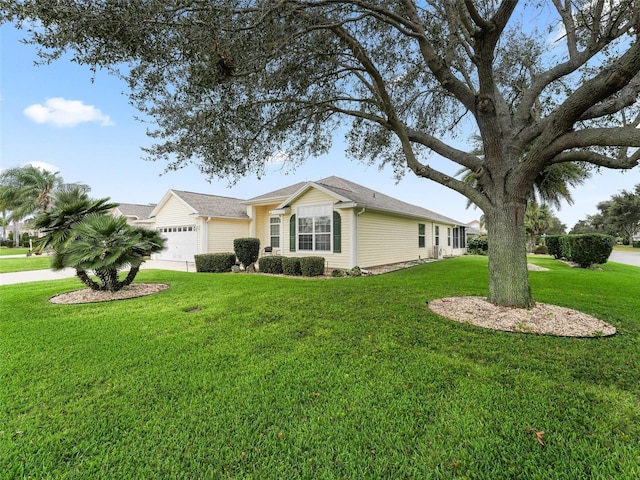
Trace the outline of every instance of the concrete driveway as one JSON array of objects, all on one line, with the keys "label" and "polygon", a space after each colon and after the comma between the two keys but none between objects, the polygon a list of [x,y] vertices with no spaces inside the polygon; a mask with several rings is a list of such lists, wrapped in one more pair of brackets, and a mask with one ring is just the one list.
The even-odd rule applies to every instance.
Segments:
[{"label": "concrete driveway", "polygon": [[[60,271],[46,270],[39,270],[20,272],[8,273],[0,274],[0,285],[6,285],[38,281],[53,280],[72,277],[76,274],[74,269],[64,269]],[[150,260],[143,263],[141,270],[154,269],[170,270],[188,272],[196,272],[194,262],[154,260]]]},{"label": "concrete driveway", "polygon": [[640,249],[637,251],[613,251],[609,257],[609,261],[629,265],[636,266],[640,267]]}]

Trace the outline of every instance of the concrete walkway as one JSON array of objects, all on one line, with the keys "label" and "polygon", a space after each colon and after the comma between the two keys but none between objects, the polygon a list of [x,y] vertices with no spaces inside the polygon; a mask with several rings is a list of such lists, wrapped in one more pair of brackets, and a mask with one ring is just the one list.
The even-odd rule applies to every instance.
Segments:
[{"label": "concrete walkway", "polygon": [[[0,274],[0,285],[6,285],[38,281],[53,280],[75,277],[75,269],[65,269],[60,271],[46,270],[38,270]],[[155,269],[170,270],[188,272],[196,272],[194,262],[154,260],[149,260],[142,264],[141,270]],[[10,258],[14,256],[5,256],[2,258]],[[15,257],[24,257],[24,255],[20,255]]]}]

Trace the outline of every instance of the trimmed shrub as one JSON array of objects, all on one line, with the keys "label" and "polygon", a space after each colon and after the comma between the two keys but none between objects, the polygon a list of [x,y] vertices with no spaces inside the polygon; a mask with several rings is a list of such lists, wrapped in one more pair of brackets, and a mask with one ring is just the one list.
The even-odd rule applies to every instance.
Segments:
[{"label": "trimmed shrub", "polygon": [[488,240],[486,235],[478,235],[469,239],[467,243],[467,253],[475,255],[488,255]]},{"label": "trimmed shrub", "polygon": [[562,258],[562,250],[560,238],[560,235],[546,235],[545,238],[545,243],[549,254],[553,256],[556,260]]},{"label": "trimmed shrub", "polygon": [[339,269],[335,269],[331,271],[331,277],[336,278],[341,278],[349,275],[347,273],[343,270]]},{"label": "trimmed shrub", "polygon": [[248,268],[258,260],[260,249],[260,240],[257,238],[250,237],[248,238],[239,238],[234,240],[234,248],[235,254],[240,262],[246,268]]},{"label": "trimmed shrub", "polygon": [[301,269],[300,258],[282,257],[282,270],[285,275],[297,276],[301,275]]},{"label": "trimmed shrub", "polygon": [[548,252],[548,248],[544,245],[538,245],[534,248],[533,253],[536,254],[547,254]]},{"label": "trimmed shrub", "polygon": [[362,271],[360,267],[356,265],[351,269],[348,271],[349,276],[356,277],[362,276]]},{"label": "trimmed shrub", "polygon": [[567,235],[568,242],[570,246],[570,255],[566,256],[567,259],[578,264],[583,268],[587,268],[594,264],[602,264],[606,263],[612,251],[615,244],[615,238],[609,235],[597,234],[581,234],[577,235]]},{"label": "trimmed shrub", "polygon": [[236,264],[236,255],[230,252],[228,253],[203,254],[195,255],[196,272],[214,272],[219,273],[231,271],[232,266]]},{"label": "trimmed shrub", "polygon": [[571,251],[572,245],[570,239],[571,235],[561,235],[559,238],[560,249],[561,253],[559,258],[571,261]]},{"label": "trimmed shrub", "polygon": [[300,263],[301,273],[303,276],[310,277],[323,275],[325,270],[325,261],[324,257],[312,256],[300,258]]},{"label": "trimmed shrub", "polygon": [[633,244],[633,248],[640,248],[640,241],[634,241]]},{"label": "trimmed shrub", "polygon": [[266,256],[259,259],[259,270],[261,273],[278,274],[283,274],[283,263],[282,265],[283,257],[281,256],[277,256]]}]

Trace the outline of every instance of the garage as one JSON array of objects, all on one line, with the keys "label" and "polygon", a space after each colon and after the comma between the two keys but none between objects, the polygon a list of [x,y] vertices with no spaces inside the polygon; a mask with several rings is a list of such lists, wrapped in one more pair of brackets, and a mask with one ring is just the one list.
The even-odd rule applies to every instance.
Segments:
[{"label": "garage", "polygon": [[158,230],[166,240],[166,249],[153,256],[156,259],[161,260],[184,261],[193,262],[197,247],[196,229],[194,225],[181,225],[183,226],[158,227]]}]

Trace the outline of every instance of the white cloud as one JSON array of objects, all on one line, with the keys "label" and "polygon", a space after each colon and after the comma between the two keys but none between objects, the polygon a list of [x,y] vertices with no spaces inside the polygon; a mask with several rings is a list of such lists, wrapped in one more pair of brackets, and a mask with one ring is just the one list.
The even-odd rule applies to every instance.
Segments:
[{"label": "white cloud", "polygon": [[59,97],[47,99],[44,105],[40,104],[31,105],[24,110],[24,114],[36,123],[47,124],[51,124],[58,127],[72,127],[84,122],[98,122],[103,126],[112,126],[114,124],[108,115],[104,115],[99,109],[92,105],[85,105],[82,101],[76,100],[69,100]]},{"label": "white cloud", "polygon": [[60,169],[54,165],[45,162],[37,161],[33,161],[26,163],[24,166],[30,165],[40,170],[44,171],[48,171],[52,173],[55,173],[60,172]]},{"label": "white cloud", "polygon": [[290,156],[288,152],[281,150],[272,155],[266,159],[265,163],[269,165],[274,165],[283,164],[287,163],[290,159]]}]

